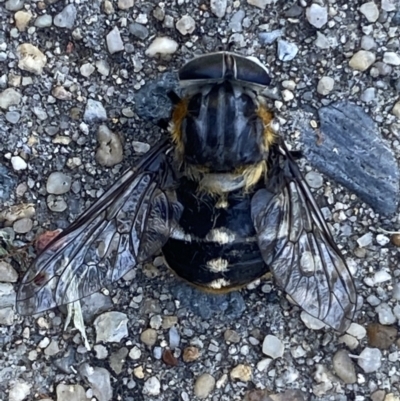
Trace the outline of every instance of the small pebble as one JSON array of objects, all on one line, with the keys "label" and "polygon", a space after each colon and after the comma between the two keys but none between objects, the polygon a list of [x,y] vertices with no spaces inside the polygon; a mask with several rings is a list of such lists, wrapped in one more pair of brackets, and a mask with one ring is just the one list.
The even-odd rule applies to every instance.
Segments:
[{"label": "small pebble", "polygon": [[33,384],[29,384],[24,381],[20,380],[17,380],[11,387],[9,391],[8,398],[9,401],[23,401],[30,394],[30,390]]},{"label": "small pebble", "polygon": [[172,351],[173,350],[179,347],[180,341],[180,335],[176,327],[174,326],[170,328],[169,333],[169,345]]},{"label": "small pebble", "polygon": [[19,156],[13,156],[11,159],[11,163],[14,170],[15,171],[19,171],[27,169],[27,164],[24,159],[23,159]]},{"label": "small pebble", "polygon": [[85,63],[80,67],[80,71],[81,75],[85,77],[89,77],[95,70],[95,67],[90,63]]},{"label": "small pebble", "polygon": [[400,55],[394,52],[385,52],[383,55],[383,62],[387,64],[395,66],[399,66],[400,64]]},{"label": "small pebble", "polygon": [[58,195],[66,193],[70,190],[72,181],[71,177],[63,173],[59,172],[52,172],[47,179],[46,190],[49,194],[54,194]]},{"label": "small pebble", "polygon": [[367,347],[362,351],[357,360],[359,366],[363,369],[365,373],[371,373],[377,371],[381,366],[381,362],[382,354],[380,350],[376,348],[369,348]]},{"label": "small pebble", "polygon": [[271,335],[267,335],[264,339],[262,347],[262,351],[265,355],[269,356],[274,359],[278,358],[283,356],[284,350],[284,346],[280,339],[279,339],[275,336]]},{"label": "small pebble", "polygon": [[17,281],[18,279],[18,274],[14,268],[8,263],[0,260],[0,279],[2,282],[13,283]]},{"label": "small pebble", "polygon": [[136,346],[132,348],[129,353],[129,357],[134,360],[136,360],[140,359],[141,355],[141,350]]},{"label": "small pebble", "polygon": [[92,99],[88,99],[85,110],[83,118],[85,122],[91,123],[105,121],[107,120],[107,114],[101,102]]},{"label": "small pebble", "polygon": [[368,21],[372,23],[377,21],[379,17],[379,10],[376,4],[373,1],[362,4],[360,8],[360,12],[365,16]]},{"label": "small pebble", "polygon": [[311,188],[315,188],[316,189],[321,188],[323,184],[323,180],[322,175],[316,172],[312,171],[310,171],[305,175],[305,179],[307,183]]},{"label": "small pebble", "polygon": [[271,4],[271,0],[247,0],[247,3],[250,5],[252,5],[261,9],[265,9],[267,5],[269,5]]},{"label": "small pebble", "polygon": [[363,339],[366,336],[367,332],[365,328],[365,327],[353,322],[349,327],[346,332],[359,340]]},{"label": "small pebble", "polygon": [[211,12],[216,16],[219,18],[223,18],[225,15],[227,7],[227,0],[211,0],[210,3]]},{"label": "small pebble", "polygon": [[154,376],[146,380],[143,387],[143,393],[147,395],[154,396],[158,396],[160,393],[161,388],[161,384],[158,378]]},{"label": "small pebble", "polygon": [[[111,385],[111,376],[107,369],[100,367],[92,367],[87,362],[79,366],[79,373],[88,384],[91,388],[93,395],[97,400],[102,401],[111,401],[113,398],[113,391]],[[70,398],[67,399],[70,400]]]},{"label": "small pebble", "polygon": [[[400,101],[397,101],[393,107],[391,113],[392,111],[392,114],[398,118],[400,118]],[[400,236],[398,236],[399,240],[399,244],[400,242]]]},{"label": "small pebble", "polygon": [[355,369],[353,362],[349,356],[347,351],[343,350],[338,350],[335,354],[332,361],[333,363],[333,367],[337,375],[342,379],[344,383],[349,384],[355,383],[357,381],[357,377]]},{"label": "small pebble", "polygon": [[25,0],[9,0],[5,2],[5,6],[6,10],[11,11],[16,11],[21,10],[24,6]]},{"label": "small pebble", "polygon": [[122,142],[120,136],[110,131],[106,125],[101,125],[97,132],[97,139],[99,143],[99,147],[97,148],[95,157],[97,162],[101,165],[111,167],[119,163],[123,160],[123,147]]},{"label": "small pebble", "polygon": [[165,349],[162,355],[163,362],[167,365],[170,366],[176,366],[178,365],[178,361],[176,357],[174,355],[171,350],[167,349]]},{"label": "small pebble", "polygon": [[297,54],[299,49],[298,48],[296,44],[292,42],[290,42],[280,39],[279,41],[278,39],[278,44],[277,51],[279,60],[284,61],[290,61],[294,59]]},{"label": "small pebble", "polygon": [[135,141],[133,141],[132,144],[132,146],[135,152],[138,153],[142,153],[140,154],[147,153],[150,149],[150,145],[146,143]]},{"label": "small pebble", "polygon": [[150,57],[154,57],[157,55],[164,55],[173,54],[177,51],[178,47],[178,43],[172,39],[171,39],[167,37],[158,37],[156,38],[155,38],[146,51],[145,54]]},{"label": "small pebble", "polygon": [[306,9],[306,16],[309,23],[318,29],[322,27],[327,23],[328,19],[328,14],[327,7],[323,7],[317,4],[313,3],[311,6]]},{"label": "small pebble", "polygon": [[207,373],[204,373],[196,378],[195,384],[194,387],[194,392],[195,396],[201,399],[207,398],[215,388],[215,381],[214,377]]},{"label": "small pebble", "polygon": [[231,380],[238,380],[244,382],[250,381],[252,376],[252,369],[249,365],[239,364],[231,370],[230,375]]},{"label": "small pebble", "polygon": [[320,320],[315,318],[304,311],[302,311],[300,315],[300,317],[304,324],[310,329],[315,330],[319,330],[325,327],[325,324]]},{"label": "small pebble", "polygon": [[47,62],[47,58],[38,48],[34,46],[29,43],[24,43],[19,46],[17,50],[18,55],[19,59],[18,67],[23,70],[39,75],[43,72],[43,69]]},{"label": "small pebble", "polygon": [[184,362],[189,363],[187,362],[192,362],[198,359],[200,355],[200,353],[197,347],[193,346],[189,346],[185,348],[183,352],[183,357],[182,357]]},{"label": "small pebble", "polygon": [[378,348],[384,350],[389,348],[396,341],[398,334],[397,329],[393,326],[382,325],[378,323],[373,323],[368,325],[367,329],[368,339],[368,345],[374,348]]},{"label": "small pebble", "polygon": [[121,38],[120,33],[117,27],[114,27],[107,35],[106,37],[107,47],[110,54],[113,54],[124,50],[124,44]]},{"label": "small pebble", "polygon": [[72,29],[74,25],[77,14],[77,11],[75,5],[71,4],[69,4],[58,14],[54,17],[54,25],[58,27],[70,29]]},{"label": "small pebble", "polygon": [[17,28],[20,32],[24,32],[26,29],[29,23],[32,18],[32,14],[30,12],[26,11],[19,11],[14,14],[15,23]]},{"label": "small pebble", "polygon": [[94,322],[94,326],[96,331],[96,342],[120,342],[122,338],[127,337],[128,335],[127,323],[128,321],[126,314],[119,312],[105,312],[97,317]]},{"label": "small pebble", "polygon": [[382,0],[381,3],[381,7],[383,10],[388,12],[395,11],[396,9],[397,0]]},{"label": "small pebble", "polygon": [[369,51],[364,50],[360,50],[353,55],[349,62],[349,66],[353,69],[355,70],[364,71],[368,69],[375,61],[376,59],[375,54]]},{"label": "small pebble", "polygon": [[6,89],[0,93],[0,108],[6,110],[11,106],[19,104],[21,100],[22,96],[19,92],[12,88],[7,88],[9,89]]},{"label": "small pebble", "polygon": [[364,35],[361,39],[361,48],[368,51],[373,49],[377,47],[377,45],[373,37],[366,35]]},{"label": "small pebble", "polygon": [[370,232],[369,232],[365,234],[364,235],[357,239],[357,244],[358,242],[359,247],[366,247],[372,244],[373,240],[373,234]]},{"label": "small pebble", "polygon": [[118,0],[118,8],[121,10],[127,10],[133,7],[134,5],[134,0]]},{"label": "small pebble", "polygon": [[32,230],[33,224],[33,223],[31,219],[27,218],[23,218],[23,219],[18,220],[13,224],[13,228],[16,233],[23,234],[27,233]]},{"label": "small pebble", "polygon": [[183,35],[192,34],[195,28],[195,23],[194,19],[190,16],[186,15],[181,18],[181,19],[177,21],[176,25],[176,29]]},{"label": "small pebble", "polygon": [[49,27],[51,26],[53,21],[52,16],[48,14],[43,14],[45,15],[38,16],[35,21],[34,24],[37,28],[44,28]]},{"label": "small pebble", "polygon": [[149,35],[149,31],[147,27],[146,27],[142,24],[136,23],[138,22],[134,22],[129,25],[129,32],[136,37],[142,40],[146,39]]},{"label": "small pebble", "polygon": [[371,87],[369,88],[368,88],[364,91],[363,92],[360,98],[363,102],[368,103],[373,102],[376,98],[376,88]]},{"label": "small pebble", "polygon": [[156,344],[157,340],[157,331],[153,329],[150,328],[145,330],[141,333],[140,338],[141,341],[148,346],[153,346]]},{"label": "small pebble", "polygon": [[238,333],[236,331],[228,329],[224,333],[224,340],[229,343],[239,343],[240,341],[240,337]]},{"label": "small pebble", "polygon": [[326,96],[327,95],[333,90],[334,86],[334,79],[330,77],[325,76],[320,79],[317,86],[317,92],[322,95]]},{"label": "small pebble", "polygon": [[258,36],[262,44],[267,45],[269,45],[273,43],[279,38],[283,35],[283,31],[279,29],[278,30],[274,30],[269,32],[260,32]]},{"label": "small pebble", "polygon": [[397,321],[396,316],[394,315],[392,310],[390,306],[386,303],[380,303],[382,304],[378,305],[375,309],[378,314],[378,316],[380,324],[385,325],[391,325],[396,323]]}]

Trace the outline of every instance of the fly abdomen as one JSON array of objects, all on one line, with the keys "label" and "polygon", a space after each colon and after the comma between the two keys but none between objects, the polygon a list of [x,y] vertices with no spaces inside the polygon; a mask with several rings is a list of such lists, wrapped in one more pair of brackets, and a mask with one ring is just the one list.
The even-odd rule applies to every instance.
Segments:
[{"label": "fly abdomen", "polygon": [[183,184],[177,191],[178,201],[185,206],[178,226],[173,229],[169,239],[163,248],[163,253],[169,267],[179,276],[188,282],[204,288],[210,291],[227,291],[241,287],[263,276],[268,270],[260,253],[250,213],[250,205],[251,195],[238,191],[228,194],[224,207],[218,207],[218,199],[210,195],[193,192],[195,182],[183,180]]},{"label": "fly abdomen", "polygon": [[163,253],[168,265],[178,276],[191,283],[212,291],[227,291],[241,287],[263,276],[268,270],[262,259],[257,243],[254,237],[253,241],[243,239],[239,242],[228,243],[223,244],[193,237],[190,241],[171,238],[163,248]]}]

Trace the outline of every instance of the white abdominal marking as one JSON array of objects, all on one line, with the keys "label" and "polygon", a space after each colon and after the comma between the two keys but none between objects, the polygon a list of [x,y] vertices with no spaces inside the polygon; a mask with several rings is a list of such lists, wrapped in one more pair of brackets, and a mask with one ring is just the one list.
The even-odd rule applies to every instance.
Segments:
[{"label": "white abdominal marking", "polygon": [[[213,259],[208,261],[206,264],[210,271],[214,272],[215,273],[219,273],[224,272],[228,270],[228,266],[229,264],[228,260],[220,258],[216,258],[218,259]],[[210,286],[212,284],[211,282]]]},{"label": "white abdominal marking", "polygon": [[213,242],[217,243],[221,245],[230,243],[234,242],[235,238],[236,237],[234,233],[227,229],[222,227],[223,228],[219,228],[213,229],[209,232],[205,238],[205,241],[209,242]]},{"label": "white abdominal marking", "polygon": [[230,281],[223,279],[218,279],[213,281],[208,284],[209,287],[215,289],[220,289],[226,287],[227,287],[230,285]]}]

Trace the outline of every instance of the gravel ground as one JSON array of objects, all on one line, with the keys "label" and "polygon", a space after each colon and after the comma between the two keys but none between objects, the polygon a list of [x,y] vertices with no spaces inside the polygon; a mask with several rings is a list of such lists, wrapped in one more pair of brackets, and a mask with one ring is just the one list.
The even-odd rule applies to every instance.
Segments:
[{"label": "gravel ground", "polygon": [[[400,316],[400,270],[397,265],[400,237],[379,231],[400,229],[397,215],[398,173],[396,160],[400,158],[400,69],[400,3],[396,0],[375,2],[322,0],[310,1],[238,0],[184,1],[82,0],[60,1],[0,0],[0,228],[0,400],[184,400],[318,400],[399,401],[400,381],[398,327]],[[103,293],[93,295],[82,303],[90,351],[78,331],[70,328],[63,332],[65,312],[62,308],[33,317],[22,318],[14,310],[16,284],[33,257],[32,241],[40,232],[64,228],[164,134],[153,121],[168,114],[169,106],[162,89],[158,95],[153,82],[172,72],[194,55],[212,51],[233,41],[235,51],[259,57],[271,70],[272,84],[267,93],[288,144],[314,157],[299,162],[356,278],[359,295],[364,302],[354,325],[342,336],[314,321],[289,304],[270,282],[254,283],[250,288],[223,298],[208,298],[178,282],[163,265],[162,257],[130,274]],[[358,104],[351,132],[340,130],[344,138],[364,135],[368,147],[354,149],[355,159],[368,163],[368,175],[362,190],[357,188],[360,170],[355,165],[340,184],[334,180],[337,163],[320,172],[310,166],[321,164],[311,146],[329,136],[329,129],[324,132],[321,108],[341,100],[345,111]],[[387,176],[388,185],[375,196],[377,183]],[[345,140],[331,151],[339,154],[348,146]]]}]

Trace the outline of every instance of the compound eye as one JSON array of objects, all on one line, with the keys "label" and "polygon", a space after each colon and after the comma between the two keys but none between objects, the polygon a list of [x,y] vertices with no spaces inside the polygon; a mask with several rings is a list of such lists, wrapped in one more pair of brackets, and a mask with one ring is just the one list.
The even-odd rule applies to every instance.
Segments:
[{"label": "compound eye", "polygon": [[182,81],[213,80],[217,80],[224,77],[224,68],[223,53],[213,53],[207,55],[198,57],[190,61],[183,66],[179,71],[179,79]]}]

